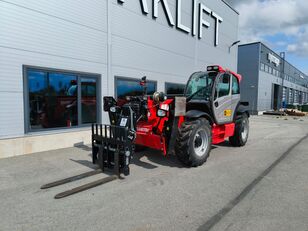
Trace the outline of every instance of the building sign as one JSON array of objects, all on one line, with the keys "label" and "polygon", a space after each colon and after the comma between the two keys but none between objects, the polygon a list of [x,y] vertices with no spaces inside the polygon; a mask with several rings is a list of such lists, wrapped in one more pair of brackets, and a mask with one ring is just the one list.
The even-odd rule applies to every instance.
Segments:
[{"label": "building sign", "polygon": [[274,64],[277,68],[280,64],[280,59],[273,55],[274,54],[268,53],[268,61],[269,59],[270,63],[274,63]]},{"label": "building sign", "polygon": [[[203,27],[207,28],[211,27],[211,23],[213,23],[215,28],[215,34],[214,45],[218,47],[219,37],[219,25],[223,22],[223,18],[215,12],[206,6],[198,0],[192,0],[193,7],[192,8],[192,22],[190,27],[182,23],[182,0],[176,0],[176,10],[175,14],[177,19],[175,20],[170,10],[169,5],[167,0],[152,0],[152,15],[153,19],[158,18],[159,13],[158,8],[160,4],[162,6],[167,19],[170,26],[172,27],[177,26],[175,27],[184,32],[193,36],[197,35],[200,40],[203,36]],[[146,15],[150,13],[148,4],[148,0],[140,0],[141,9],[143,14]],[[118,3],[122,5],[125,3],[125,0],[118,0]]]}]

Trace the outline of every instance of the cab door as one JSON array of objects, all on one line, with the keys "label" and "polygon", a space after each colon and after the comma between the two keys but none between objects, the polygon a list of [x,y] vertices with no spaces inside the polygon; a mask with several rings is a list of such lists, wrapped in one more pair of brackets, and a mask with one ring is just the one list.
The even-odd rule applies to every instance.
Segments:
[{"label": "cab door", "polygon": [[214,117],[217,124],[223,124],[232,122],[232,116],[233,112],[232,107],[231,83],[231,75],[227,73],[223,73],[218,76],[215,81],[215,87],[213,93],[213,98],[212,105]]}]

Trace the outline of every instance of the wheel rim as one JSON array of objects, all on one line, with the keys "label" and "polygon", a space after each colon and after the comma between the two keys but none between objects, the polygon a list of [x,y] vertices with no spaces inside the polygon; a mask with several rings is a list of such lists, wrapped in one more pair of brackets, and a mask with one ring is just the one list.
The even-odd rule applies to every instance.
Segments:
[{"label": "wheel rim", "polygon": [[204,155],[207,149],[208,145],[208,137],[207,133],[203,130],[198,130],[194,138],[194,150],[196,154],[196,155],[200,157]]},{"label": "wheel rim", "polygon": [[248,124],[248,122],[245,118],[242,122],[242,130],[241,134],[242,140],[246,140],[248,136],[249,129]]}]

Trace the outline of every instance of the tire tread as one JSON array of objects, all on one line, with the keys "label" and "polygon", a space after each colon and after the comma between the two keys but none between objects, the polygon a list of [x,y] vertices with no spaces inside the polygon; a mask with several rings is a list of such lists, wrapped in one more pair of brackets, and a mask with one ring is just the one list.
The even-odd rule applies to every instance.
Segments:
[{"label": "tire tread", "polygon": [[[190,140],[191,139],[193,138],[192,133],[200,127],[205,125],[211,132],[211,127],[208,121],[204,118],[199,118],[199,119],[192,121],[188,121],[184,122],[179,130],[178,135],[176,140],[176,144],[175,151],[177,156],[182,163],[187,166],[192,167],[196,167],[202,165],[207,159],[209,155],[210,149],[205,157],[206,158],[198,159],[194,158],[189,152],[189,148]],[[211,133],[210,131],[209,138],[209,145],[211,145]]]}]

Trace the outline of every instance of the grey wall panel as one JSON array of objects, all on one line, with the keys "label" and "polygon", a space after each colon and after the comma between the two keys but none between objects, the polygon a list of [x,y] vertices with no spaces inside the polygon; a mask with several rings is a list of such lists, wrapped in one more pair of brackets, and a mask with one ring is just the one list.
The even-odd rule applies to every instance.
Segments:
[{"label": "grey wall panel", "polygon": [[23,100],[23,92],[14,92],[0,91],[0,138],[4,137],[20,135],[24,134],[24,116],[23,118],[24,113],[22,104]]},{"label": "grey wall panel", "polygon": [[117,36],[145,44],[149,46],[155,47],[178,54],[189,57],[194,58],[194,50],[191,46],[194,42],[194,38],[180,31],[171,28],[166,24],[161,24],[152,19],[152,17],[147,17],[143,15],[139,12],[139,14],[128,10],[126,8],[116,5],[113,7],[112,22],[112,34]]},{"label": "grey wall panel", "polygon": [[[107,91],[107,14],[106,1],[92,1],[70,0],[66,1],[46,0],[36,1],[32,0],[26,1],[10,0],[5,2],[0,1],[0,7],[1,11],[0,18],[1,23],[0,32],[0,126],[0,137],[7,137],[22,136],[24,133],[24,126],[25,122],[24,113],[24,108],[23,65],[60,69],[71,71],[91,73],[102,75],[100,91],[105,95]],[[98,109],[101,110],[102,104]]]},{"label": "grey wall panel", "polygon": [[225,45],[225,49],[219,48],[215,48],[210,45],[208,45],[204,43],[197,43],[197,48],[196,57],[198,61],[204,62],[204,67],[206,63],[207,64],[216,64],[232,70],[236,72],[237,70],[237,59],[234,58],[234,56],[237,56],[237,49],[235,48],[229,53],[225,50],[229,50],[228,49],[226,44],[221,44],[221,46]]},{"label": "grey wall panel", "polygon": [[259,85],[258,79],[259,67],[259,54],[260,44],[256,43],[248,46],[247,45],[239,46],[238,53],[238,73],[242,75],[243,79],[241,83],[241,101],[248,101],[250,106],[248,107],[252,110],[256,112],[257,108],[258,89]]},{"label": "grey wall panel", "polygon": [[27,9],[1,2],[0,3],[0,7],[5,9],[1,14],[0,44],[1,46],[43,53],[75,58],[85,60],[101,63],[106,63],[106,43],[107,37],[105,32],[95,30],[56,18],[50,16],[37,13]]},{"label": "grey wall panel", "polygon": [[259,74],[259,80],[258,99],[258,110],[260,111],[264,111],[273,109],[273,84],[282,85],[282,79],[278,77],[276,77],[268,73],[260,71]]},{"label": "grey wall panel", "polygon": [[186,76],[192,68],[194,64],[194,59],[187,57],[168,51],[139,43],[137,42],[114,36],[113,38],[112,55],[112,65],[117,66],[129,67],[134,68],[156,72],[166,73],[171,74],[175,74],[181,76]]},{"label": "grey wall panel", "polygon": [[[224,18],[224,22],[220,24],[219,35],[219,44],[216,48],[214,45],[214,19],[204,13],[204,17],[212,23],[210,28],[203,28],[203,38],[199,39],[183,32],[173,27],[169,26],[166,16],[160,4],[158,9],[159,13],[157,20],[153,20],[152,15],[152,1],[148,1],[149,15],[142,14],[141,10],[140,1],[126,1],[123,5],[117,4],[114,0],[112,6],[111,26],[112,34],[112,77],[116,75],[121,75],[117,71],[124,68],[130,74],[129,68],[134,74],[137,69],[139,77],[143,73],[149,73],[158,78],[159,86],[163,86],[165,76],[173,76],[186,82],[189,75],[193,72],[199,70],[205,70],[207,64],[219,64],[236,71],[237,69],[237,49],[235,48],[228,52],[228,48],[233,42],[237,40],[238,26],[238,15],[221,1],[202,1],[207,6]],[[186,26],[191,27],[192,7],[192,1],[182,1],[182,11],[183,21]],[[169,8],[175,22],[175,0],[168,0]],[[113,89],[112,83],[109,89]]]},{"label": "grey wall panel", "polygon": [[[214,48],[214,20],[209,17],[208,20],[213,24],[209,29],[203,28],[203,38],[199,39],[168,25],[163,10],[159,8],[161,13],[158,19],[154,20],[150,14],[146,16],[141,13],[139,1],[131,1],[123,6],[116,4],[113,5],[112,23],[112,34],[115,35],[144,43],[154,47],[158,47],[168,51],[175,52],[187,56],[196,58],[194,44],[196,43],[212,49],[207,49],[205,53],[199,58],[207,58],[211,59],[213,55],[220,59],[219,63],[225,59],[228,52],[228,48],[233,42],[237,40],[237,36],[238,30],[237,23],[234,25],[230,23],[229,19],[237,18],[232,15],[226,15],[224,18],[224,22],[220,24],[219,35],[219,45]],[[232,62],[232,66],[227,66],[235,71],[237,67],[236,52],[231,52],[230,59],[226,63]],[[183,19],[191,20],[191,12],[190,15],[186,14],[183,15]],[[223,55],[219,54],[215,54],[218,52],[223,52]],[[191,4],[189,4],[189,9],[191,10]],[[191,24],[184,24],[190,26]],[[216,7],[217,9],[222,10]]]},{"label": "grey wall panel", "polygon": [[96,29],[96,30],[107,31],[107,13],[106,8],[107,0],[64,0],[66,1],[53,0],[6,0],[6,2],[13,4],[16,6],[22,7],[37,13],[48,15],[47,16],[61,19],[66,20],[75,24],[78,24]]}]

